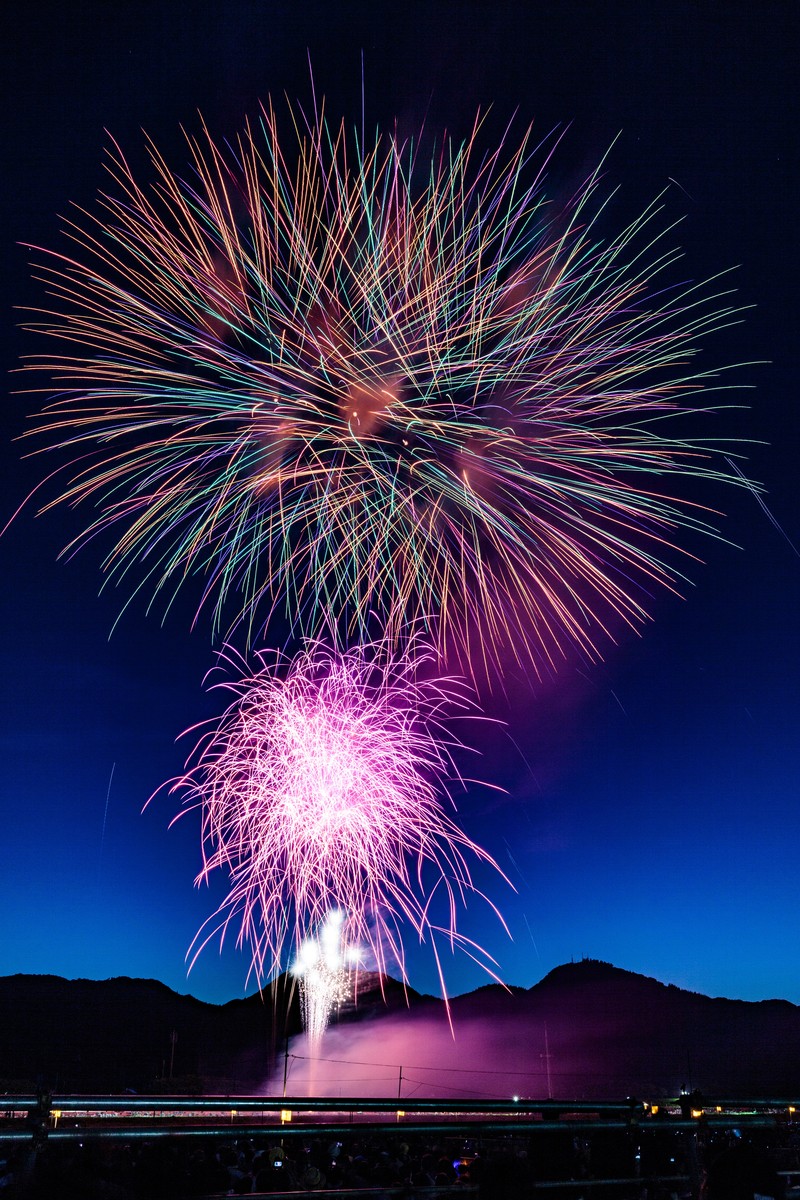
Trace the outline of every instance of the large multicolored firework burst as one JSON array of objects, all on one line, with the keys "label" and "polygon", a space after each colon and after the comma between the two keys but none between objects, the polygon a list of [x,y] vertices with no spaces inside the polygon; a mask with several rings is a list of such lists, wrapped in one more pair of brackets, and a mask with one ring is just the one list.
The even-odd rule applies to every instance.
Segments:
[{"label": "large multicolored firework burst", "polygon": [[[280,970],[288,955],[325,926],[332,912],[344,913],[341,940],[368,949],[374,968],[384,971],[389,962],[405,977],[402,929],[409,926],[420,940],[429,942],[439,964],[439,940],[467,951],[491,971],[491,958],[456,930],[457,907],[474,889],[466,856],[500,869],[449,817],[441,801],[456,773],[450,752],[456,743],[441,721],[466,706],[463,691],[446,679],[418,682],[415,659],[389,663],[373,646],[339,654],[315,644],[287,664],[263,663],[256,673],[220,684],[236,697],[219,721],[202,736],[187,764],[187,771],[171,788],[184,796],[185,808],[201,809],[205,857],[199,883],[219,869],[229,876],[229,894],[196,942],[196,954],[215,936],[235,927],[239,944],[248,944],[255,973],[260,980]],[[447,914],[441,926],[432,915],[434,908]]]},{"label": "large multicolored firework burst", "polygon": [[106,534],[108,576],[167,604],[191,576],[220,633],[241,621],[253,641],[279,608],[303,637],[334,633],[342,646],[379,635],[401,644],[410,623],[423,621],[438,648],[454,645],[467,671],[507,641],[540,664],[571,643],[593,656],[606,620],[641,623],[653,585],[673,586],[680,527],[710,530],[708,513],[672,494],[672,477],[724,474],[716,452],[693,443],[671,418],[693,407],[712,374],[691,364],[700,340],[732,318],[724,287],[669,282],[676,257],[658,199],[618,235],[607,237],[598,172],[565,201],[548,196],[545,170],[553,146],[535,147],[531,134],[482,156],[480,120],[463,146],[446,140],[430,158],[395,135],[366,141],[320,116],[292,112],[293,132],[282,141],[272,106],[231,146],[189,137],[192,163],[185,176],[175,175],[152,146],[153,180],[140,185],[117,148],[110,155],[111,188],[95,214],[82,213],[68,225],[72,254],[46,253],[39,267],[54,300],[37,326],[61,344],[31,364],[57,378],[59,394],[46,408],[35,432],[68,453],[67,480],[54,503],[85,504],[91,515],[69,550]]}]

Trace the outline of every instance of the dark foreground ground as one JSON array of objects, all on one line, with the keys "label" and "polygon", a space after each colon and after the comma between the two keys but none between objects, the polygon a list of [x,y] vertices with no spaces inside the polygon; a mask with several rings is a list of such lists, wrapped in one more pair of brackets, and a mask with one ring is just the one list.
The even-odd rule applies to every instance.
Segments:
[{"label": "dark foreground ground", "polygon": [[742,1113],[742,1126],[712,1127],[705,1121],[632,1121],[628,1128],[587,1128],[587,1123],[556,1130],[500,1133],[454,1129],[452,1133],[401,1128],[391,1133],[369,1129],[265,1130],[247,1135],[237,1128],[226,1138],[221,1130],[148,1131],[147,1127],[103,1132],[84,1129],[60,1133],[61,1141],[33,1123],[25,1134],[6,1132],[0,1145],[0,1192],[11,1200],[184,1200],[241,1195],[337,1196],[339,1200],[410,1200],[414,1198],[474,1197],[478,1200],[522,1200],[535,1195],[627,1200],[670,1200],[683,1197],[707,1200],[753,1200],[753,1196],[800,1197],[800,1124],[782,1119],[757,1127]]}]

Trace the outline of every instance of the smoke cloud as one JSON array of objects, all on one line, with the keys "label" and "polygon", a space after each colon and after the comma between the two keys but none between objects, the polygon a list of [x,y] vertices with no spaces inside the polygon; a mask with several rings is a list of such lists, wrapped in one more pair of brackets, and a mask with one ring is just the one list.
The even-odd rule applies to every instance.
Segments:
[{"label": "smoke cloud", "polygon": [[287,1096],[356,1097],[486,1099],[510,1099],[513,1095],[547,1096],[548,1088],[543,1028],[530,1028],[527,1022],[494,1022],[485,1020],[456,1020],[452,1033],[444,1009],[435,1014],[398,1013],[369,1016],[356,1022],[330,1027],[322,1040],[318,1059],[311,1055],[304,1035],[291,1040],[287,1059],[266,1082],[265,1093],[273,1096],[282,1094],[285,1067]]}]

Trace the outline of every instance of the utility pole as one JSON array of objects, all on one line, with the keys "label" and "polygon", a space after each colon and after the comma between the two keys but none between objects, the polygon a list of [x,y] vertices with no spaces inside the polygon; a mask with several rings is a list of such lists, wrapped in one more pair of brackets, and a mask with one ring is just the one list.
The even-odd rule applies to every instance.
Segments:
[{"label": "utility pole", "polygon": [[402,1084],[403,1080],[403,1069],[402,1064],[399,1069],[398,1087],[398,1091],[397,1096],[399,1101],[401,1097]]},{"label": "utility pole", "polygon": [[174,1028],[171,1032],[170,1037],[171,1049],[170,1058],[169,1079],[173,1080],[174,1065],[175,1047],[178,1037],[177,1031]]},{"label": "utility pole", "polygon": [[287,1034],[286,1041],[284,1059],[283,1086],[283,1097],[285,1100],[287,1093],[288,1066],[289,1064],[289,1038]]},{"label": "utility pole", "polygon": [[553,1099],[550,1061],[551,1057],[549,1049],[548,1029],[546,1021],[544,1027],[544,1031],[545,1053],[540,1057],[544,1057],[546,1068],[547,1092],[547,1099]]}]

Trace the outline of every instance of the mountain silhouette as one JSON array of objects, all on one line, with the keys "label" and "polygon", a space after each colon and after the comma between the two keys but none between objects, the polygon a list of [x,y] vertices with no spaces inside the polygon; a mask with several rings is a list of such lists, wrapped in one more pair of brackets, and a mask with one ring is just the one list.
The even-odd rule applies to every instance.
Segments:
[{"label": "mountain silhouette", "polygon": [[[387,977],[361,977],[357,1001],[339,1014],[323,1042],[322,1058],[333,1066],[320,1074],[319,1093],[397,1095],[399,1086],[416,1095],[511,1096],[593,1099],[632,1095],[651,1100],[697,1087],[713,1097],[787,1096],[800,1094],[800,1007],[783,1000],[749,1002],[703,996],[591,959],[558,967],[529,989],[490,984],[450,1000],[450,1020],[442,1000],[422,995]],[[260,994],[216,1006],[176,993],[155,980],[116,978],[103,981],[69,980],[54,976],[0,976],[0,1089],[13,1092],[43,1084],[60,1092],[181,1091],[229,1094],[265,1091],[291,1046],[294,1082],[302,1078],[301,1006],[294,981],[285,974]],[[375,1062],[373,1078],[364,1068]]]}]

